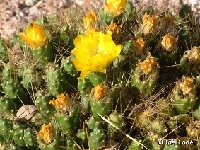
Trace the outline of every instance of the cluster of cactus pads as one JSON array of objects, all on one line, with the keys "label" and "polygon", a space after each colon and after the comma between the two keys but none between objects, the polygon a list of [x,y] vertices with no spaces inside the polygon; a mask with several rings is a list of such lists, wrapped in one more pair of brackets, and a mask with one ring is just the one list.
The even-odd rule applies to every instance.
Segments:
[{"label": "cluster of cactus pads", "polygon": [[[98,11],[90,11],[82,18],[79,8],[71,8],[69,13],[56,16],[42,17],[25,29],[24,33],[17,34],[8,44],[0,40],[0,149],[9,150],[39,149],[44,150],[69,150],[88,149],[92,150],[105,149],[140,150],[144,149],[157,150],[193,150],[200,149],[200,27],[196,22],[188,6],[183,6],[178,13],[174,15],[170,11],[159,12],[150,7],[139,11],[129,2],[123,0],[112,7],[113,1],[107,1],[106,6]],[[19,60],[12,52],[13,44],[21,51]]]}]

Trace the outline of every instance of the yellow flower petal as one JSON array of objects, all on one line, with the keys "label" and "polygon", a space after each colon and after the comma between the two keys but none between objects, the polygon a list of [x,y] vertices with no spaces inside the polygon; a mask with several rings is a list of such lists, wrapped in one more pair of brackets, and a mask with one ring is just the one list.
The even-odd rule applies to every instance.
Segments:
[{"label": "yellow flower petal", "polygon": [[122,45],[115,45],[114,41],[112,39],[112,32],[107,32],[109,33],[105,34],[101,32],[97,32],[93,30],[88,30],[85,35],[79,35],[74,41],[75,48],[72,52],[72,53],[75,57],[72,61],[77,71],[81,71],[81,78],[84,79],[87,75],[88,73],[93,72],[101,72],[105,73],[107,68],[112,62],[120,53],[122,49]]},{"label": "yellow flower petal", "polygon": [[165,49],[166,51],[170,52],[174,49],[173,48],[177,42],[177,38],[170,34],[166,34],[163,38],[162,42],[161,40],[161,44]]},{"label": "yellow flower petal", "polygon": [[80,78],[83,80],[86,76],[86,75],[90,73],[90,71],[81,71]]},{"label": "yellow flower petal", "polygon": [[151,16],[146,13],[145,14],[143,17],[143,25],[142,23],[143,29],[143,33],[146,34],[152,33],[152,31],[156,28],[158,20],[158,16]]},{"label": "yellow flower petal", "polygon": [[43,26],[39,26],[36,22],[34,22],[32,27],[30,26],[26,28],[25,28],[24,32],[19,34],[19,36],[21,40],[22,41],[27,43],[30,47],[34,48],[38,48],[43,46],[44,45],[45,45],[47,38],[47,36],[44,30],[44,27]]},{"label": "yellow flower petal", "polygon": [[112,15],[116,16],[120,14],[121,14],[125,7],[127,3],[127,0],[107,0],[105,6],[105,12]]},{"label": "yellow flower petal", "polygon": [[195,87],[196,89],[194,79],[195,78],[187,76],[183,76],[182,78],[182,82],[179,83],[179,85],[183,93],[183,95],[189,94],[190,93],[194,93],[195,91]]},{"label": "yellow flower petal", "polygon": [[149,53],[147,57],[144,61],[138,63],[137,66],[139,66],[141,70],[142,70],[144,74],[148,75],[150,73],[154,70],[160,67],[159,66],[159,65],[157,61],[158,59],[154,57],[152,57],[150,53]]},{"label": "yellow flower petal", "polygon": [[58,95],[55,101],[54,99],[52,100],[50,100],[49,104],[51,104],[55,106],[57,108],[55,109],[62,110],[69,110],[69,106],[70,108],[69,103],[69,96],[67,93],[66,96],[63,92],[62,94]]},{"label": "yellow flower petal", "polygon": [[96,16],[95,12],[91,11],[86,14],[86,15],[83,19],[83,24],[85,29],[94,29],[95,28],[95,24],[97,20],[97,14]]},{"label": "yellow flower petal", "polygon": [[40,129],[40,132],[37,133],[37,136],[42,139],[43,139],[45,143],[50,144],[52,142],[53,138],[53,127],[50,122],[48,125],[44,125],[46,124],[42,125],[41,131]]}]

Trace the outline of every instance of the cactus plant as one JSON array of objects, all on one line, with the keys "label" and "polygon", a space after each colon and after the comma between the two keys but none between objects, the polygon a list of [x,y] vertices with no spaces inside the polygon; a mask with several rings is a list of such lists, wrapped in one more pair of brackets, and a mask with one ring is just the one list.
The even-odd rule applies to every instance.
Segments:
[{"label": "cactus plant", "polygon": [[[43,150],[78,149],[127,149],[131,150],[152,149],[200,149],[199,134],[199,118],[200,60],[200,46],[199,27],[195,21],[189,8],[184,6],[179,12],[174,14],[170,10],[161,12],[152,7],[146,7],[142,10],[138,10],[129,0],[106,0],[103,7],[99,10],[89,10],[83,13],[82,9],[75,5],[71,5],[68,13],[57,14],[40,18],[25,28],[24,32],[15,36],[11,42],[0,39],[0,104],[1,108],[0,113],[0,149],[39,149]],[[159,145],[158,140],[174,139],[178,141],[178,145],[169,145],[165,143]],[[185,141],[191,141],[194,143],[186,145],[179,143]],[[16,47],[22,52],[15,54]],[[19,54],[21,60],[16,59]]]},{"label": "cactus plant", "polygon": [[6,46],[2,39],[0,39],[0,60],[3,61],[1,60],[7,61],[8,57],[6,49]]},{"label": "cactus plant", "polygon": [[[181,58],[180,62],[180,66],[183,72],[184,72],[191,75],[198,75],[199,71],[199,66],[198,68],[200,57],[199,53],[200,49],[200,48],[195,46],[190,50],[186,51],[182,58]],[[191,71],[188,71],[189,70]]]},{"label": "cactus plant", "polygon": [[57,115],[56,118],[57,121],[62,131],[67,134],[70,134],[76,131],[79,126],[79,121],[80,123],[79,117],[79,113],[77,109],[72,109],[74,110],[70,110],[69,115],[59,114],[54,114]]},{"label": "cactus plant", "polygon": [[194,79],[190,77],[187,77],[183,76],[181,81],[177,82],[172,93],[172,105],[174,106],[178,113],[186,113],[193,108],[196,103],[196,98],[197,100],[196,93],[196,87]]},{"label": "cactus plant", "polygon": [[54,115],[62,131],[68,135],[69,135],[73,132],[75,132],[79,126],[80,122],[79,118],[80,116],[79,110],[75,103],[70,99],[68,94],[65,95],[63,94],[59,95],[58,95],[56,100],[52,100],[48,103],[54,105],[56,107],[56,111],[57,111],[55,115]]},{"label": "cactus plant", "polygon": [[[108,87],[104,85],[98,85],[94,87],[91,93],[90,105],[92,113],[93,113],[93,117],[97,119],[100,119],[102,115],[103,116],[107,115],[110,111],[112,106],[112,103],[111,98],[107,97],[106,96],[108,89]],[[99,109],[100,108],[102,109]]]},{"label": "cactus plant", "polygon": [[156,88],[156,84],[159,76],[159,64],[157,63],[157,59],[153,57],[149,54],[146,59],[142,62],[138,63],[136,68],[134,72],[133,73],[131,82],[132,86],[136,88],[142,96],[146,97],[147,96],[151,95],[155,89]]}]

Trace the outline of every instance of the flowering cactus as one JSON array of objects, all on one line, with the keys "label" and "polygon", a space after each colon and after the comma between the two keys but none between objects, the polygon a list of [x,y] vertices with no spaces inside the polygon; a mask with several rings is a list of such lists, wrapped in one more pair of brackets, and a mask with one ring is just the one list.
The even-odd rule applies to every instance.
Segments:
[{"label": "flowering cactus", "polygon": [[[104,85],[96,85],[98,86],[94,87],[91,93],[90,105],[92,113],[93,113],[94,118],[98,119],[101,118],[99,115],[103,116],[107,115],[110,111],[111,109],[112,103],[110,98],[106,96],[108,93],[108,87]],[[101,110],[98,109],[101,108]]]},{"label": "flowering cactus", "polygon": [[182,81],[177,82],[172,93],[172,103],[175,108],[178,112],[179,113],[186,113],[193,108],[196,103],[196,98],[197,100],[196,93],[196,87],[194,79],[195,78],[182,76]]},{"label": "flowering cactus", "polygon": [[[198,67],[200,63],[200,47],[198,47],[194,46],[191,50],[186,51],[182,58],[181,58],[180,62],[180,66],[183,72],[187,73],[188,74],[197,75],[199,72],[199,67]],[[187,70],[189,69],[190,71]]]},{"label": "flowering cactus", "polygon": [[[174,14],[169,11],[158,12],[151,7],[147,7],[140,11],[128,0],[106,0],[103,7],[99,10],[87,10],[86,14],[82,12],[82,8],[73,5],[69,13],[59,15],[43,17],[41,24],[34,22],[8,44],[0,38],[0,104],[1,108],[0,129],[0,149],[30,149],[53,150],[68,149],[72,150],[85,149],[127,149],[131,150],[152,149],[200,149],[199,134],[200,107],[199,103],[200,73],[200,44],[199,29],[188,7],[183,7],[178,14]],[[159,145],[158,139],[171,138],[183,140],[194,140],[194,144],[184,145],[169,145],[163,144]],[[15,54],[15,47],[21,50],[22,54]]]},{"label": "flowering cactus", "polygon": [[70,110],[69,109],[69,96],[67,93],[65,96],[63,92],[61,95],[58,95],[56,100],[54,100],[54,99],[49,101],[49,104],[51,104],[55,106],[57,110],[66,111]]},{"label": "flowering cactus", "polygon": [[[63,94],[63,93],[59,95],[58,95],[56,99],[57,100],[50,100],[49,103],[50,104],[54,105],[57,111],[56,115],[55,113],[55,118],[60,126],[61,130],[65,133],[69,135],[70,134],[75,130],[78,128],[80,122],[79,117],[79,112],[78,108],[74,105],[70,99],[68,94]],[[66,114],[67,113],[69,114]]]},{"label": "flowering cactus", "polygon": [[139,93],[143,95],[144,96],[148,96],[152,94],[155,89],[157,80],[158,80],[158,73],[159,65],[157,61],[158,59],[151,56],[150,53],[149,54],[146,59],[142,62],[140,62],[138,63],[136,68],[133,74],[133,76],[131,82],[132,86],[138,89]]},{"label": "flowering cactus", "polygon": [[41,130],[37,133],[37,137],[39,144],[40,149],[43,150],[47,150],[45,149],[51,150],[56,149],[60,150],[61,148],[59,146],[59,142],[57,138],[56,140],[55,131],[55,130],[51,123],[50,122],[47,126],[46,124],[42,125],[42,126]]}]

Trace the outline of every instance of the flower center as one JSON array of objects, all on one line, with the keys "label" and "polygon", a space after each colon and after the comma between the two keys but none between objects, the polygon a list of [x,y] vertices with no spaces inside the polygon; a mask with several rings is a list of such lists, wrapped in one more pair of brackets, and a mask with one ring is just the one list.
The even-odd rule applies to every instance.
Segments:
[{"label": "flower center", "polygon": [[93,56],[97,54],[99,50],[95,48],[93,48],[89,50],[90,55]]}]

